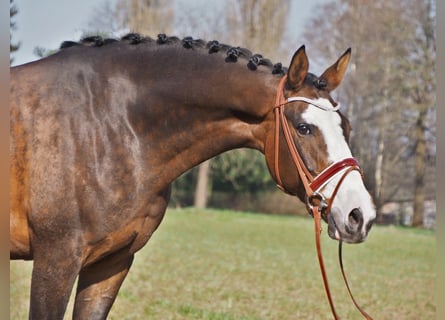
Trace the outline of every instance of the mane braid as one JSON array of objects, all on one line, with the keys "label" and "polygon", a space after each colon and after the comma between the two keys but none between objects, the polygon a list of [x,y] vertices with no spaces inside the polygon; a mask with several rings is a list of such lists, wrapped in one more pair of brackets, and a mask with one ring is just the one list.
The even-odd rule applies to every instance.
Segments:
[{"label": "mane braid", "polygon": [[98,35],[89,36],[82,38],[79,42],[71,41],[65,41],[60,45],[60,50],[65,50],[69,48],[78,46],[93,47],[102,47],[117,42],[126,43],[130,45],[138,45],[142,44],[157,45],[180,45],[186,49],[203,49],[208,51],[208,54],[219,54],[225,56],[226,63],[236,63],[239,59],[243,59],[247,61],[247,68],[253,71],[257,70],[259,66],[265,66],[271,69],[272,74],[281,76],[287,73],[287,68],[283,67],[281,63],[273,64],[270,60],[265,58],[260,54],[254,54],[249,50],[245,48],[231,46],[226,44],[222,44],[215,40],[207,42],[201,39],[194,39],[188,36],[181,40],[177,37],[164,34],[158,34],[157,38],[145,37],[137,33],[128,33],[119,39],[111,38],[104,38]]}]

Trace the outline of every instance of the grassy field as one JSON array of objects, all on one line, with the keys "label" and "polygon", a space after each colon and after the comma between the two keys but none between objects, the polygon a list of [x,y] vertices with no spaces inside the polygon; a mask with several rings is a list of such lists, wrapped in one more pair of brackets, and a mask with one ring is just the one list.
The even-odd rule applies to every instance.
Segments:
[{"label": "grassy field", "polygon": [[[109,315],[109,319],[210,319],[214,320],[295,319],[332,319],[324,290],[316,256],[313,231],[313,220],[308,218],[275,216],[215,210],[188,210],[169,210],[162,224],[151,240],[137,255],[132,268]],[[435,234],[431,231],[392,227],[375,226],[367,242],[360,245],[344,245],[344,265],[354,294],[359,303],[376,319],[435,319],[436,245]],[[325,230],[322,235],[324,254],[334,300],[337,310],[342,319],[361,319],[348,296],[339,270],[337,258],[337,243],[329,239]],[[27,319],[31,262],[13,261],[10,267],[10,307],[11,319]],[[72,301],[67,312],[66,320],[71,318]]]}]

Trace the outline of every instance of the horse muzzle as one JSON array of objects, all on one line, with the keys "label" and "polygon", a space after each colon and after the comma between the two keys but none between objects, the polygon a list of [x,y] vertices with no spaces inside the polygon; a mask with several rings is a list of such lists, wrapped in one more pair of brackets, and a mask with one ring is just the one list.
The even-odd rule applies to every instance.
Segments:
[{"label": "horse muzzle", "polygon": [[327,215],[328,231],[328,235],[333,239],[337,240],[341,240],[348,243],[360,243],[365,241],[371,228],[375,219],[370,219],[369,221],[365,221],[363,213],[361,209],[357,208],[353,209],[347,216],[344,216],[337,207],[332,207],[331,212]]}]

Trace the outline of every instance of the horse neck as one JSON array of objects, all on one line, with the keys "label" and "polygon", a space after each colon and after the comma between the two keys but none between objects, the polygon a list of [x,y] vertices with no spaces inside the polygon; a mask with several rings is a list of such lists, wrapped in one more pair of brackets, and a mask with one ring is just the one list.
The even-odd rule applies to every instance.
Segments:
[{"label": "horse neck", "polygon": [[[264,152],[264,143],[268,127],[273,121],[272,109],[278,77],[271,75],[270,70],[252,71],[246,67],[247,61],[232,63],[224,62],[224,58],[206,54],[199,58],[193,57],[192,53],[186,52],[185,56],[176,56],[171,63],[162,65],[159,61],[149,62],[145,81],[139,85],[141,94],[136,110],[139,117],[136,121],[146,121],[141,127],[145,129],[143,137],[148,148],[147,153],[153,168],[170,168],[168,180],[172,180],[194,166],[223,152],[237,148],[249,147]],[[141,110],[145,116],[140,118]],[[149,89],[144,88],[148,83]]]}]

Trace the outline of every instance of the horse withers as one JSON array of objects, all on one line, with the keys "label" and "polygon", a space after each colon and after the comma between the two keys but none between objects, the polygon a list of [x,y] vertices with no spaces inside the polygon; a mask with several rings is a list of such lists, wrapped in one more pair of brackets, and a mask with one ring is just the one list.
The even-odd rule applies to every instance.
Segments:
[{"label": "horse withers", "polygon": [[[156,40],[131,34],[117,40],[89,37],[80,42],[65,42],[59,52],[39,61],[11,68],[10,107],[10,179],[11,193],[10,236],[11,258],[33,260],[29,319],[62,319],[76,278],[78,282],[73,315],[73,319],[105,319],[130,268],[135,253],[145,245],[162,220],[170,197],[171,183],[184,172],[204,161],[228,150],[245,147],[257,149],[263,153],[272,176],[283,189],[306,202],[309,196],[303,182],[309,177],[326,176],[326,170],[352,157],[348,144],[349,122],[336,108],[337,104],[329,94],[341,83],[350,58],[350,49],[319,77],[308,72],[308,60],[304,46],[296,51],[287,69],[243,48],[227,46],[216,41],[205,42],[188,37],[183,39],[161,35]],[[331,237],[353,243],[364,242],[375,216],[375,209],[358,171],[354,170],[347,174],[341,168],[317,186],[316,192],[329,203],[329,210],[323,210],[323,217],[328,223]],[[287,131],[277,129],[276,112],[277,89],[284,100],[281,124],[288,127]],[[296,149],[308,174],[303,180],[292,157],[291,148]]]}]

